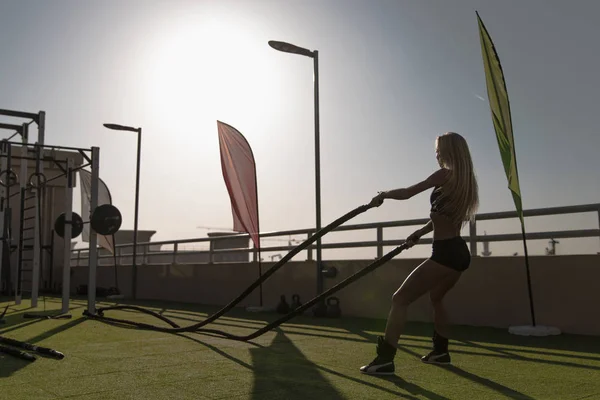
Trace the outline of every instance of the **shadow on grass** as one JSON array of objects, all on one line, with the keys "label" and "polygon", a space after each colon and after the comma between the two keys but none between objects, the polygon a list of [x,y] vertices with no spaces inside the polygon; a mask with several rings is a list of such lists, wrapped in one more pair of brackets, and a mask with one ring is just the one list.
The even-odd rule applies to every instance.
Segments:
[{"label": "shadow on grass", "polygon": [[23,321],[20,317],[19,321],[7,324],[5,328],[0,329],[0,335],[27,327],[37,323],[41,321],[42,320],[33,320],[26,322],[21,322]]},{"label": "shadow on grass", "polygon": [[[319,371],[336,376],[373,389],[394,395],[401,399],[418,400],[415,397],[374,384],[310,362],[280,330],[269,346],[254,344],[256,348],[250,350],[253,361],[253,366],[232,356],[220,348],[195,338],[182,334],[176,335],[204,346],[225,358],[253,372],[255,377],[255,381],[251,398],[266,399],[271,395],[275,398],[303,399],[311,395],[315,398],[339,399],[344,398],[335,388],[331,387],[326,378],[321,375]],[[303,383],[298,381],[298,376],[302,376],[302,381],[307,380],[314,383],[313,387],[302,387]],[[426,393],[422,389],[415,385],[411,385],[420,393]],[[332,397],[320,397],[323,395]],[[443,399],[441,396],[436,399]]]},{"label": "shadow on grass", "polygon": [[[305,356],[281,330],[277,329],[277,333],[271,347],[255,348],[250,350],[254,373],[254,380],[251,399],[283,398],[288,399],[322,399],[341,400],[347,397],[338,391],[321,372],[322,371],[363,384],[365,383],[359,380],[317,365],[309,360]],[[374,384],[366,384],[375,389],[389,391]],[[394,394],[402,398],[407,398],[401,393],[390,391]]]},{"label": "shadow on grass", "polygon": [[[32,363],[31,362],[19,359],[5,354],[0,354],[0,378],[8,377]],[[38,343],[50,337],[65,331],[85,321],[83,317],[61,324],[32,338],[20,338],[17,340],[32,344]],[[6,318],[9,324],[7,328],[0,330],[0,337],[7,333],[21,329],[43,321],[42,319],[26,320],[27,322],[21,323],[23,319],[22,315],[29,309],[20,309],[16,312],[9,315]],[[20,349],[33,355],[38,358],[47,357],[32,351]],[[55,349],[59,351],[60,349]]]},{"label": "shadow on grass", "polygon": [[453,339],[465,342],[479,342],[483,341],[488,344],[493,344],[524,347],[537,351],[552,350],[567,351],[600,354],[600,342],[597,337],[587,335],[565,334],[544,337],[522,336],[510,334],[507,329],[501,329],[485,327],[474,327],[458,326],[453,329]]},{"label": "shadow on grass", "polygon": [[254,381],[251,399],[281,398],[290,399],[297,399],[318,398],[336,400],[341,400],[345,397],[335,389],[318,370],[315,364],[308,360],[303,353],[278,329],[274,339],[278,348],[284,347],[285,351],[275,351],[269,347],[259,348],[250,350],[254,371]]},{"label": "shadow on grass", "polygon": [[[507,358],[519,361],[525,361],[543,364],[557,365],[575,368],[579,368],[596,370],[600,370],[600,366],[587,365],[566,361],[549,360],[540,358],[528,357],[517,353],[526,353],[558,357],[575,358],[581,360],[586,360],[600,362],[600,358],[598,357],[572,354],[565,354],[541,351],[534,351],[515,348],[508,348],[508,349],[484,345],[484,344],[466,341],[462,341],[463,344],[470,347],[486,350],[498,354],[485,354],[485,356],[494,357]],[[458,350],[457,353],[471,354],[475,354],[477,353]]]},{"label": "shadow on grass", "polygon": [[[397,396],[403,399],[414,400],[418,400],[418,398],[410,395],[385,388],[372,383],[364,381],[351,377],[321,366],[316,366],[319,370],[347,379],[359,384]],[[396,376],[391,376],[386,379],[382,378],[383,379],[395,383],[400,388],[413,394],[429,394],[429,396],[437,396],[428,398],[441,400],[446,398],[424,389],[416,385],[407,382]]]},{"label": "shadow on grass", "polygon": [[182,334],[177,334],[175,335],[189,340],[202,345],[215,352],[225,358],[241,366],[250,370],[254,370],[252,366],[230,355],[217,347],[195,338]]},{"label": "shadow on grass", "polygon": [[[511,335],[504,329],[478,327],[454,326],[452,337],[458,340],[478,341],[484,338],[487,343],[493,344],[510,345],[571,351],[580,351],[596,353],[600,354],[600,342],[595,337],[582,335],[562,335],[542,338]],[[310,314],[300,315],[287,322],[284,326],[303,325],[311,325],[315,327],[344,329],[349,327],[360,326],[362,330],[383,332],[386,320],[354,317],[343,317],[338,319],[322,318],[314,318]],[[191,317],[203,319],[221,309],[222,307],[164,301],[149,301],[143,300],[131,301],[120,300],[116,302],[111,300],[102,302],[107,305],[135,305],[157,309],[174,314],[187,314]],[[252,313],[247,311],[242,307],[236,307],[225,314],[222,318],[237,318],[247,321],[266,323],[273,321],[282,315],[271,312]],[[432,332],[432,324],[425,322],[410,322],[406,329],[406,334],[426,337],[428,341]],[[575,340],[564,340],[571,337]]]},{"label": "shadow on grass", "polygon": [[[511,335],[508,331],[494,328],[454,326],[452,330],[453,352],[467,354],[481,354],[469,350],[477,347],[497,353],[484,355],[494,357],[506,357],[524,361],[537,362],[590,369],[600,369],[594,366],[556,360],[538,359],[535,355],[553,356],[561,358],[572,358],[578,360],[600,361],[594,354],[600,354],[600,341],[590,336],[565,334],[558,336],[540,338]],[[283,325],[287,334],[361,342],[374,339],[370,336],[364,336],[359,332],[384,332],[385,320],[361,318],[318,319],[308,315],[300,315]],[[134,304],[142,307],[157,308],[163,315],[196,323],[218,311],[220,307],[160,301],[104,301],[103,304]],[[282,316],[275,313],[250,313],[237,306],[212,324],[254,331],[252,324],[256,324],[256,329]],[[406,325],[405,335],[401,340],[412,342],[423,342],[422,349],[428,349],[431,343],[432,323],[411,322]],[[530,353],[533,357],[522,356],[513,353]],[[562,351],[579,352],[583,354],[566,354]],[[515,346],[519,349],[504,348],[500,346]],[[476,342],[490,344],[489,346],[475,344]],[[351,338],[347,332],[359,336]]]},{"label": "shadow on grass", "polygon": [[[435,393],[425,389],[424,388],[413,383],[411,383],[396,375],[390,376],[373,376],[373,377],[393,383],[398,387],[410,393],[415,396],[422,396],[428,399],[433,400],[451,400],[451,399],[441,395]],[[411,397],[414,398],[419,398],[417,397]]]},{"label": "shadow on grass", "polygon": [[[4,319],[6,324],[0,325],[0,335],[27,327],[45,320],[47,319],[40,319],[36,318],[30,319],[25,319],[23,316],[31,307],[27,308],[21,309],[13,309],[9,308],[10,313],[7,313]],[[57,312],[48,311],[46,312],[34,313],[41,315],[53,315]],[[70,307],[69,312],[80,308],[82,307]]]},{"label": "shadow on grass", "polygon": [[[436,366],[434,367],[442,368],[464,378],[500,393],[508,398],[515,399],[532,399],[531,397],[505,386],[486,378],[473,374],[453,365],[446,366]],[[376,342],[377,336],[373,335],[357,330],[355,333],[365,338],[370,340],[374,343]],[[400,346],[399,349],[400,350],[415,357],[419,358],[424,354],[419,354],[406,348],[406,346]],[[416,394],[421,394],[429,398],[435,399],[437,397],[430,397],[428,394],[410,390],[410,387],[405,389]],[[407,384],[403,380],[400,384]]]},{"label": "shadow on grass", "polygon": [[[507,398],[518,400],[533,400],[533,398],[529,396],[503,385],[486,378],[473,374],[453,365],[442,366],[432,365],[432,367],[444,369],[470,381],[486,387],[487,388],[495,391],[501,394]],[[408,349],[405,347],[400,347],[399,349],[404,352],[416,357],[421,357],[421,355]]]},{"label": "shadow on grass", "polygon": [[33,337],[26,340],[25,341],[32,344],[38,343],[48,338],[65,331],[74,327],[86,321],[86,318],[77,318],[68,322],[55,327],[38,335]]},{"label": "shadow on grass", "polygon": [[14,373],[18,371],[23,368],[27,367],[31,362],[2,353],[0,353],[0,379],[10,377]]}]

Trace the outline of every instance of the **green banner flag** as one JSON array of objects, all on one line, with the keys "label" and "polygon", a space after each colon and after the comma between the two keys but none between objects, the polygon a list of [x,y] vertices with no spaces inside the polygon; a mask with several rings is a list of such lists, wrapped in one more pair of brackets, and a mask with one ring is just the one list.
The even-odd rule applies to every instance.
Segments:
[{"label": "green banner flag", "polygon": [[533,326],[536,326],[535,312],[534,307],[527,247],[521,194],[517,168],[517,164],[509,100],[502,68],[497,52],[490,36],[478,13],[477,14],[480,37],[489,103],[490,105],[493,123],[501,156],[508,182],[508,187],[511,192],[521,224],[525,258],[530,308]]},{"label": "green banner flag", "polygon": [[521,194],[519,182],[511,116],[510,105],[502,68],[497,52],[490,36],[478,13],[477,14],[485,74],[489,102],[494,126],[501,156],[508,182],[508,187],[511,191],[516,208],[522,225],[524,225]]}]

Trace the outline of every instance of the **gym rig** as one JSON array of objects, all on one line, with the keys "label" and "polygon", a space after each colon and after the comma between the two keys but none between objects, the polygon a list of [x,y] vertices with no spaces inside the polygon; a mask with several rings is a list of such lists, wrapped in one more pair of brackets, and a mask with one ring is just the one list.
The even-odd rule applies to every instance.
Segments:
[{"label": "gym rig", "polygon": [[[14,135],[0,141],[0,266],[0,293],[14,297],[15,305],[20,305],[25,294],[29,294],[32,308],[37,307],[41,280],[50,283],[45,289],[51,289],[54,254],[54,235],[64,238],[63,277],[59,288],[62,292],[62,311],[55,315],[23,314],[23,318],[54,319],[68,319],[70,279],[71,239],[82,233],[84,223],[90,223],[89,254],[89,286],[96,288],[97,246],[97,234],[108,235],[116,233],[121,226],[121,214],[117,208],[109,204],[98,205],[99,147],[84,148],[44,145],[45,129],[45,112],[33,113],[0,109],[0,115],[30,120],[20,125],[0,123],[0,128],[14,131]],[[72,210],[73,189],[76,172],[91,166],[90,220],[86,222]],[[36,357],[22,350],[29,350],[41,355],[62,359],[64,355],[58,351],[0,336],[0,351],[33,362]],[[57,186],[51,187],[47,184],[64,177],[65,211],[54,221],[54,229],[48,229],[44,211],[53,206],[54,190]],[[78,152],[86,162],[75,168],[73,158],[59,159],[55,153],[61,150]],[[47,162],[61,170],[59,174],[48,178],[44,172],[44,166]],[[29,143],[29,126],[34,123],[38,126],[37,142]],[[95,290],[88,293],[88,304],[95,304]],[[13,160],[19,160],[19,174],[13,168]],[[0,313],[0,325],[3,321],[8,306]],[[13,215],[18,215],[18,227],[13,227]],[[21,138],[21,142],[9,141],[17,135]],[[29,161],[36,161],[34,166],[29,165]]]}]

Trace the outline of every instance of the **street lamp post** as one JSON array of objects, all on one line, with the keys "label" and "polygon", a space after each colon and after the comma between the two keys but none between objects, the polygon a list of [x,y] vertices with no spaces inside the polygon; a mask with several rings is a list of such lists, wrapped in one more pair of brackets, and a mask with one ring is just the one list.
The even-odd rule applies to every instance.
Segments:
[{"label": "street lamp post", "polygon": [[137,289],[137,243],[138,225],[139,203],[140,162],[141,156],[141,140],[142,128],[136,128],[115,124],[105,123],[104,127],[114,130],[137,132],[137,156],[136,177],[135,200],[134,223],[133,246],[133,264],[132,295],[133,299],[136,299]]},{"label": "street lamp post", "polygon": [[[316,214],[316,229],[318,232],[321,228],[321,199],[320,176],[320,129],[319,106],[319,81],[318,58],[318,51],[312,51],[289,43],[278,41],[269,41],[268,44],[276,50],[284,52],[306,56],[313,59],[314,77],[314,115],[315,119],[314,123],[315,129],[315,158]],[[317,295],[321,294],[323,290],[323,282],[321,262],[322,262],[321,253],[321,238],[317,239],[316,257],[317,269]]]}]

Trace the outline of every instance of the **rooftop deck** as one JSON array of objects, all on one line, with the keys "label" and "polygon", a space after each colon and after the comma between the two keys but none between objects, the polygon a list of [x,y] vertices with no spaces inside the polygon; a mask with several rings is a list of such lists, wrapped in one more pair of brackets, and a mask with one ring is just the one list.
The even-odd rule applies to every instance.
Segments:
[{"label": "rooftop deck", "polygon": [[[422,364],[418,358],[430,349],[431,324],[411,322],[401,341],[401,348],[396,359],[397,371],[395,377],[381,378],[360,375],[358,368],[373,357],[375,337],[384,330],[385,320],[343,317],[339,319],[318,319],[307,316],[300,316],[249,343],[233,341],[209,335],[161,333],[121,327],[87,319],[81,315],[86,306],[85,299],[72,301],[71,320],[28,320],[21,316],[25,312],[60,309],[60,298],[46,298],[41,301],[39,310],[29,309],[27,300],[20,306],[9,306],[5,325],[0,325],[0,335],[56,349],[67,356],[62,360],[39,357],[35,362],[22,361],[0,353],[0,398],[13,400],[30,399],[205,399],[434,399],[600,399],[600,342],[597,337],[564,334],[557,336],[538,338],[514,336],[502,329],[455,326],[450,346],[453,353],[453,367],[439,367]],[[239,334],[249,333],[277,318],[277,314],[251,313],[236,308],[208,327]],[[199,321],[218,308],[178,303],[154,302],[137,302],[183,325]],[[110,311],[107,316],[163,325],[155,318],[132,312]],[[0,303],[2,310],[9,303]]]}]

